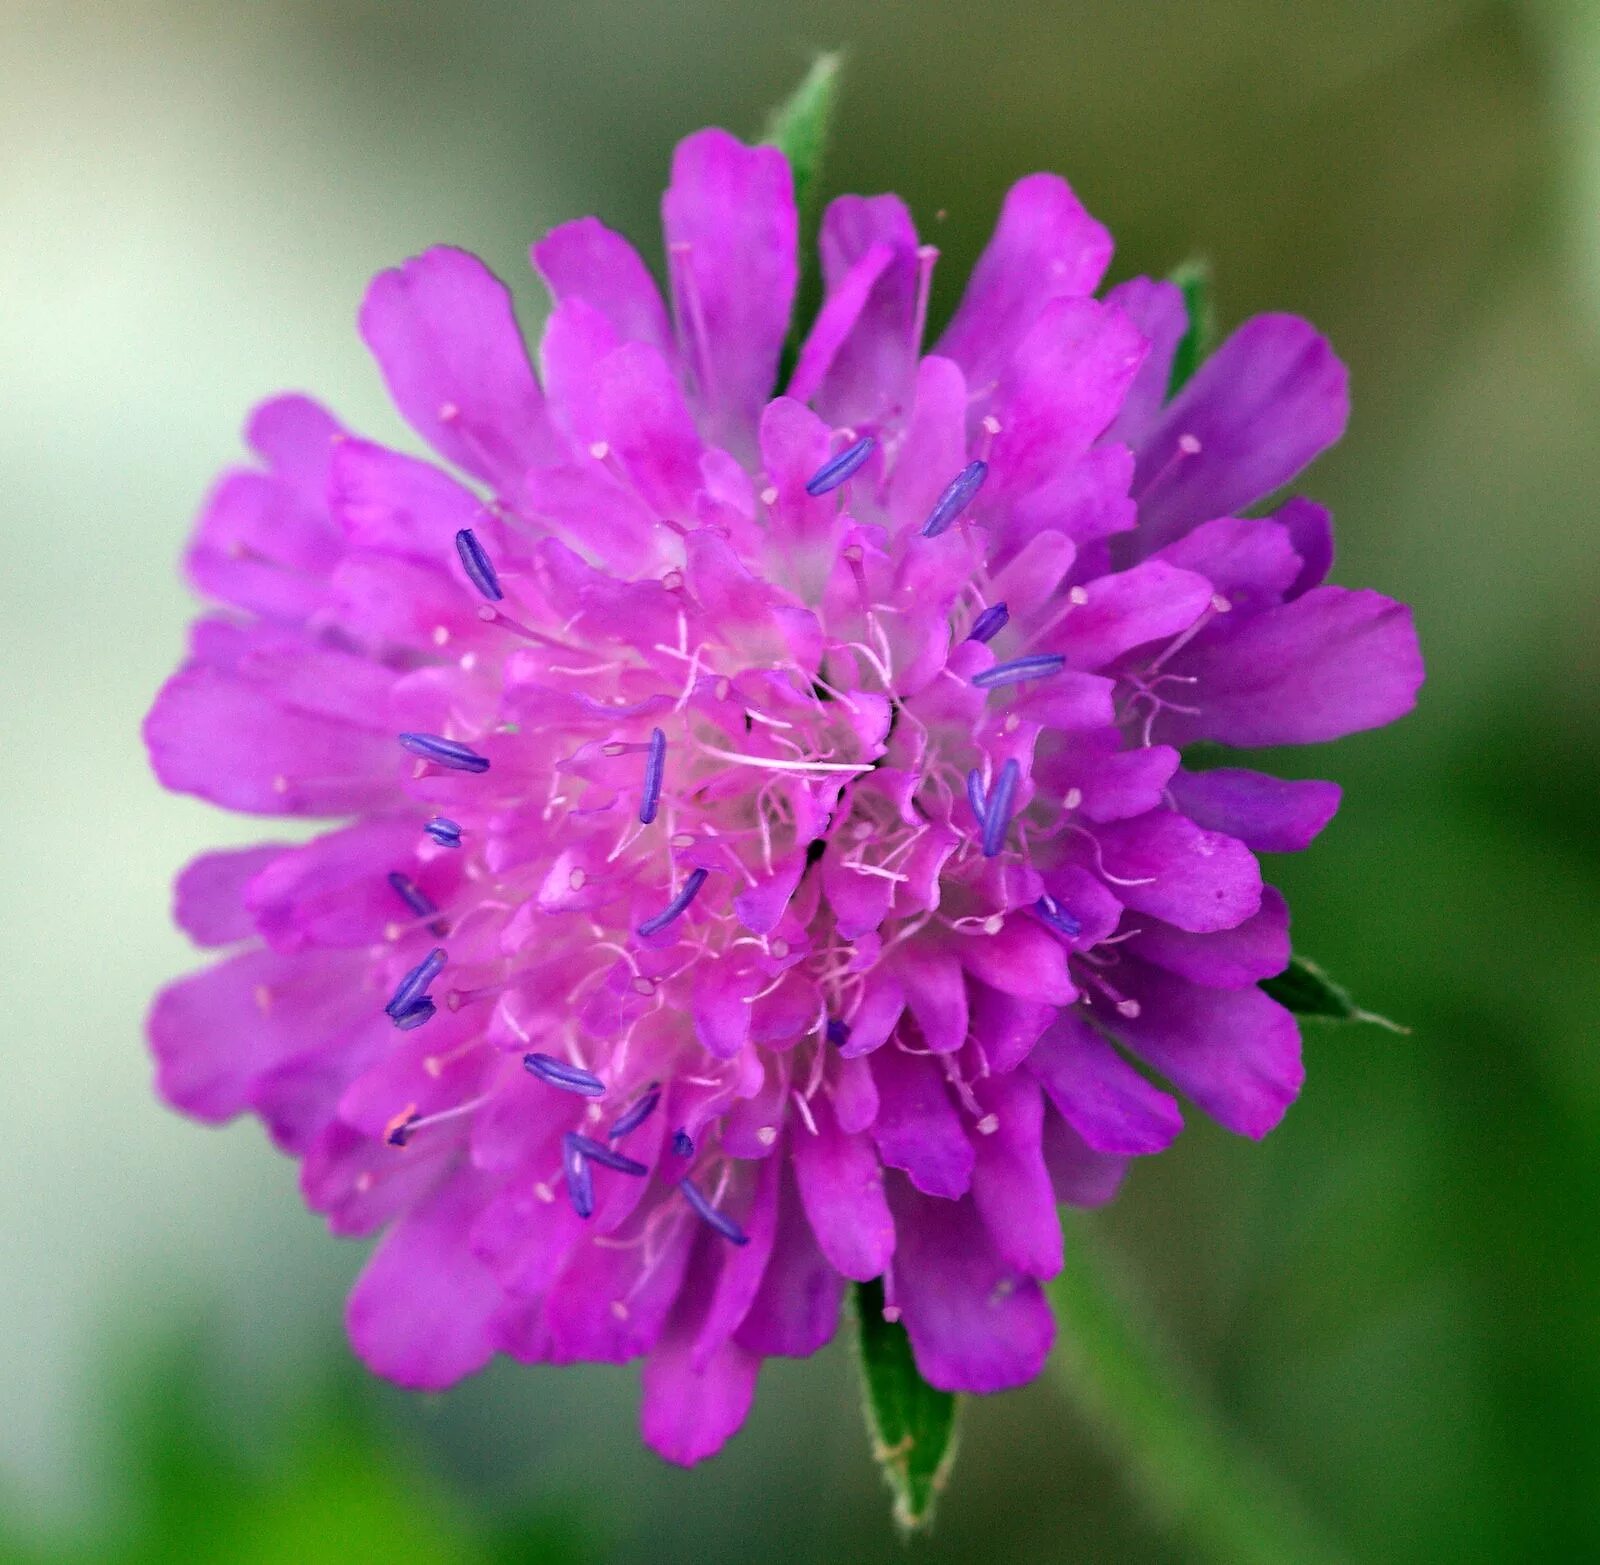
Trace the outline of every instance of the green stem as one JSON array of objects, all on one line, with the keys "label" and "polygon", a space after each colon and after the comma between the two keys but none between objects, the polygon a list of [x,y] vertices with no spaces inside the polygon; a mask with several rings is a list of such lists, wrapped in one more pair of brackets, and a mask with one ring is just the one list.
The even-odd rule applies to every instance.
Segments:
[{"label": "green stem", "polygon": [[1110,1275],[1080,1222],[1065,1267],[1051,1287],[1062,1337],[1051,1366],[1052,1377],[1117,1456],[1131,1483],[1160,1521],[1188,1541],[1198,1559],[1215,1560],[1220,1565],[1338,1565],[1342,1557],[1322,1540],[1280,1480],[1195,1396],[1182,1372],[1150,1340],[1117,1280]]}]

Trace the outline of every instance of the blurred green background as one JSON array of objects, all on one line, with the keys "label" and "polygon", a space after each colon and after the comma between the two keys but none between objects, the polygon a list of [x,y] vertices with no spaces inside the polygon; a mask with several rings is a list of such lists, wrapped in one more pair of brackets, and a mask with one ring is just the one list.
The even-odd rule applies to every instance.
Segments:
[{"label": "blurred green background", "polygon": [[[671,141],[704,122],[752,131],[822,46],[850,51],[829,190],[901,190],[941,248],[944,309],[1015,176],[1058,168],[1119,238],[1116,276],[1211,257],[1223,326],[1266,307],[1313,316],[1352,365],[1357,409],[1347,441],[1308,480],[1342,526],[1338,576],[1415,602],[1432,674],[1419,712],[1400,727],[1282,763],[1347,784],[1347,806],[1310,858],[1272,867],[1295,905],[1297,943],[1414,1033],[1311,1032],[1308,1091],[1261,1148],[1198,1123],[1091,1222],[1186,1372],[1352,1559],[1412,1562],[1600,1559],[1600,1065],[1595,794],[1600,408],[1600,10],[1591,5],[1342,0],[815,4],[290,0],[22,4],[0,3],[0,643],[4,656],[4,1123],[0,1163],[0,1556],[26,1560],[860,1560],[900,1558],[861,1433],[847,1354],[769,1368],[749,1427],[720,1459],[690,1474],[664,1467],[636,1443],[632,1371],[495,1369],[443,1398],[413,1399],[355,1373],[341,1341],[340,1300],[361,1258],[298,1208],[291,1173],[252,1125],[208,1134],[153,1102],[139,1029],[150,990],[194,960],[167,923],[167,878],[193,851],[258,829],[154,789],[135,725],[179,650],[188,604],[172,568],[194,507],[252,401],[280,386],[312,387],[379,437],[403,439],[352,327],[369,273],[443,238],[483,252],[538,317],[524,246],[554,220],[594,210],[650,246]],[[1052,1380],[974,1408],[939,1527],[913,1558],[1152,1561],[1199,1559],[1145,1508]]]}]

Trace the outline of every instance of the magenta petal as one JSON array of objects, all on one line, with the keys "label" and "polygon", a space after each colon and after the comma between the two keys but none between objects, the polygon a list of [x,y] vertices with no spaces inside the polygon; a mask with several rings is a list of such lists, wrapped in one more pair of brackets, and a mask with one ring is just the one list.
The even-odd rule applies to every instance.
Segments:
[{"label": "magenta petal", "polygon": [[438,246],[373,279],[360,313],[361,332],[378,362],[395,402],[415,430],[452,463],[505,491],[513,490],[523,471],[555,455],[541,394],[516,322],[509,291],[477,258],[458,249]]},{"label": "magenta petal", "polygon": [[370,946],[383,940],[389,926],[410,921],[414,916],[386,877],[392,870],[405,874],[436,903],[446,900],[457,884],[458,871],[450,860],[423,871],[414,859],[420,836],[414,821],[367,819],[325,834],[299,846],[283,850],[253,878],[245,891],[245,903],[260,933],[276,950],[291,951],[310,946],[351,947]]},{"label": "magenta petal", "polygon": [[990,1071],[1002,1073],[1015,1069],[1025,1058],[1058,1013],[1055,1004],[1018,999],[974,980],[968,984],[971,1028],[974,1039],[979,1040]]},{"label": "magenta petal", "polygon": [[620,340],[643,342],[666,354],[673,350],[670,327],[660,294],[645,264],[628,241],[591,216],[557,226],[531,249],[532,260],[558,303],[577,297],[606,317]]},{"label": "magenta petal", "polygon": [[1285,594],[1288,599],[1296,598],[1323,582],[1332,566],[1334,550],[1331,515],[1325,507],[1304,498],[1293,497],[1272,514],[1274,519],[1288,529],[1292,544],[1302,563],[1300,572]]},{"label": "magenta petal", "polygon": [[1235,613],[1268,607],[1280,602],[1301,573],[1304,564],[1296,551],[1288,528],[1272,518],[1222,518],[1205,521],[1159,552],[1159,559],[1204,576]]},{"label": "magenta petal", "polygon": [[985,1115],[979,1122],[975,1145],[976,1163],[972,1183],[972,1200],[1002,1260],[1027,1276],[1045,1278],[1055,1275],[1062,1266],[1062,1238],[1056,1200],[1042,1150],[1043,1100],[1039,1084],[1023,1071],[985,1077],[973,1087]]},{"label": "magenta petal", "polygon": [[801,1203],[793,1173],[785,1161],[781,1168],[777,1222],[772,1251],[757,1295],[735,1335],[736,1341],[756,1354],[805,1358],[828,1342],[836,1329],[845,1281],[821,1252]]},{"label": "magenta petal", "polygon": [[1095,828],[1104,869],[1116,896],[1127,907],[1156,916],[1183,929],[1199,933],[1231,928],[1253,915],[1261,903],[1262,883],[1259,866],[1251,852],[1236,840],[1200,829],[1185,817],[1169,810],[1158,810],[1133,819],[1111,823]]},{"label": "magenta petal", "polygon": [[730,953],[720,958],[706,958],[696,964],[693,974],[692,1006],[697,1035],[704,1048],[718,1059],[732,1060],[749,1041],[752,1019],[751,999],[763,984],[760,975],[745,967],[739,954]]},{"label": "magenta petal", "polygon": [[1129,1159],[1125,1157],[1094,1152],[1059,1114],[1049,1113],[1046,1117],[1043,1140],[1044,1154],[1057,1201],[1071,1206],[1093,1208],[1105,1205],[1115,1197],[1126,1174]]},{"label": "magenta petal", "polygon": [[824,279],[828,289],[842,288],[846,276],[877,246],[884,246],[892,259],[878,272],[851,329],[838,348],[818,392],[817,403],[835,423],[848,424],[879,418],[907,403],[920,349],[917,315],[920,261],[915,230],[908,210],[896,196],[845,196],[832,201],[823,215],[819,239]]},{"label": "magenta petal", "polygon": [[811,1109],[817,1128],[815,1134],[799,1123],[793,1128],[791,1145],[799,1190],[807,1217],[824,1254],[843,1276],[864,1281],[881,1275],[894,1251],[894,1227],[884,1195],[882,1173],[872,1142],[864,1135],[849,1135],[838,1129],[832,1109],[821,1096],[812,1100]]},{"label": "magenta petal", "polygon": [[[1004,368],[990,404],[1000,426],[993,443],[990,496],[1020,496],[1050,482],[1083,455],[1112,419],[1142,360],[1147,345],[1130,321],[1118,311],[1087,298],[1054,299],[1039,315]],[[969,384],[981,385],[969,370]]]},{"label": "magenta petal", "polygon": [[810,402],[816,395],[842,348],[854,330],[872,290],[895,257],[891,245],[879,241],[862,253],[836,281],[830,281],[828,292],[801,349],[785,395],[801,402]]},{"label": "magenta petal", "polygon": [[1139,1016],[1107,1019],[1121,1040],[1221,1124],[1239,1134],[1259,1138],[1275,1127],[1298,1093],[1304,1078],[1298,1025],[1293,1015],[1255,986],[1230,991],[1203,987],[1129,958],[1119,972],[1119,982],[1139,999]]},{"label": "magenta petal", "polygon": [[1264,887],[1259,912],[1232,929],[1206,934],[1192,934],[1155,920],[1141,920],[1140,933],[1125,945],[1129,953],[1206,987],[1241,988],[1281,973],[1288,964],[1290,955],[1288,906],[1274,887]]},{"label": "magenta petal", "polygon": [[730,1209],[729,1215],[739,1222],[749,1242],[737,1247],[708,1232],[701,1243],[714,1258],[715,1274],[692,1344],[691,1367],[698,1372],[705,1369],[743,1323],[759,1292],[774,1245],[778,1222],[779,1192],[784,1166],[783,1158],[764,1159],[752,1180],[747,1180],[752,1192],[747,1207]]},{"label": "magenta petal", "polygon": [[997,991],[1020,999],[1067,1006],[1078,998],[1078,990],[1068,971],[1066,947],[1032,917],[1012,916],[995,933],[980,932],[952,947],[968,972]]},{"label": "magenta petal", "polygon": [[1214,588],[1204,576],[1152,559],[1130,569],[1095,579],[1082,589],[1086,600],[1072,605],[1055,627],[1040,638],[1040,648],[1062,653],[1072,668],[1090,670],[1102,667],[1137,647],[1175,636],[1193,624],[1210,604]]},{"label": "magenta petal", "polygon": [[1147,1081],[1085,1020],[1076,1013],[1065,1013],[1037,1044],[1027,1061],[1028,1068],[1044,1087],[1059,1113],[1093,1151],[1113,1155],[1144,1155],[1165,1149],[1182,1129],[1182,1118],[1176,1101]]},{"label": "magenta petal", "polygon": [[252,937],[256,932],[255,922],[244,903],[244,889],[253,876],[289,849],[290,844],[270,844],[204,854],[191,861],[176,879],[173,890],[173,919],[198,946],[214,947],[227,945]]},{"label": "magenta petal", "polygon": [[1236,837],[1254,852],[1294,852],[1304,850],[1334,816],[1343,794],[1338,784],[1315,780],[1286,780],[1246,769],[1219,768],[1201,772],[1177,771],[1169,784],[1177,808],[1201,827]]},{"label": "magenta petal", "polygon": [[640,1428],[644,1441],[662,1457],[681,1466],[691,1466],[716,1453],[746,1420],[753,1398],[762,1357],[729,1340],[702,1359],[691,1353],[693,1322],[674,1318],[646,1359],[641,1374],[642,1396]]},{"label": "magenta petal", "polygon": [[921,1196],[896,1179],[892,1202],[902,1239],[894,1270],[895,1302],[902,1313],[919,1371],[930,1384],[947,1391],[986,1394],[1025,1384],[1041,1371],[1054,1339],[1054,1319],[1036,1281],[1021,1276],[999,1256],[971,1199],[948,1201]]},{"label": "magenta petal", "polygon": [[470,1226],[488,1190],[481,1176],[463,1169],[398,1220],[370,1258],[348,1300],[346,1322],[353,1348],[370,1369],[402,1385],[417,1390],[439,1390],[482,1368],[496,1347],[489,1325],[502,1297],[492,1272],[472,1254],[468,1241]]},{"label": "magenta petal", "polygon": [[906,943],[897,954],[895,972],[904,987],[907,1006],[921,1031],[925,1045],[935,1053],[950,1053],[960,1048],[966,1037],[968,1021],[965,987],[961,963],[949,952]]},{"label": "magenta petal", "polygon": [[942,1071],[933,1060],[892,1048],[877,1051],[870,1062],[879,1098],[879,1112],[871,1130],[884,1165],[904,1170],[916,1188],[929,1195],[951,1200],[964,1194],[970,1185],[975,1156],[964,1122],[951,1099]]},{"label": "magenta petal", "polygon": [[545,1313],[552,1362],[596,1361],[622,1363],[648,1352],[657,1342],[681,1284],[692,1243],[702,1227],[684,1204],[681,1217],[662,1225],[659,1248],[646,1258],[642,1246],[602,1247],[592,1244],[576,1247],[549,1290]]},{"label": "magenta petal", "polygon": [[[1140,538],[1146,550],[1162,547],[1200,521],[1239,512],[1287,482],[1342,435],[1348,415],[1348,374],[1325,340],[1308,322],[1286,315],[1258,315],[1235,331],[1199,369],[1140,444],[1136,486],[1140,499]],[[1198,449],[1186,455],[1179,441],[1198,442]]]},{"label": "magenta petal", "polygon": [[858,1057],[873,1052],[886,1042],[903,1013],[906,998],[904,985],[891,974],[875,969],[867,978],[859,1006],[849,1021],[850,1035],[841,1052],[847,1057]]},{"label": "magenta petal", "polygon": [[1175,352],[1188,327],[1188,314],[1182,289],[1173,283],[1136,276],[1107,291],[1106,302],[1124,312],[1149,343],[1149,351],[1124,399],[1118,415],[1106,432],[1106,440],[1136,445],[1144,438],[1166,402]]},{"label": "magenta petal", "polygon": [[760,408],[772,391],[797,279],[797,220],[790,169],[783,155],[772,147],[748,147],[725,131],[708,128],[678,143],[662,208],[676,319],[710,439],[741,454],[751,449]]},{"label": "magenta petal", "polygon": [[1049,301],[1060,296],[1087,296],[1098,284],[1111,257],[1112,241],[1106,230],[1088,215],[1064,180],[1046,172],[1020,179],[1007,194],[993,235],[973,270],[961,303],[934,351],[957,362],[974,385],[993,379]]},{"label": "magenta petal", "polygon": [[1424,671],[1410,609],[1376,592],[1324,586],[1228,627],[1228,633],[1185,649],[1173,662],[1172,670],[1195,680],[1204,699],[1199,714],[1163,713],[1159,736],[1179,744],[1203,737],[1239,747],[1323,742],[1391,722],[1413,709]]}]

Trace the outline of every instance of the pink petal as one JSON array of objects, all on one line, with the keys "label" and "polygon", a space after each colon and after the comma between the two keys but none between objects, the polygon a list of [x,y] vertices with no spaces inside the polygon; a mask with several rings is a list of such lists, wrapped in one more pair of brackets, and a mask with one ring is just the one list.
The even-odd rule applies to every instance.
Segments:
[{"label": "pink petal", "polygon": [[993,379],[1051,299],[1090,294],[1097,286],[1111,257],[1112,243],[1108,232],[1088,215],[1063,179],[1046,172],[1022,178],[1007,194],[993,236],[973,270],[960,306],[934,351],[957,361],[974,385]]},{"label": "pink petal", "polygon": [[659,292],[645,264],[628,241],[591,216],[559,225],[532,247],[531,258],[557,302],[579,298],[605,316],[621,341],[643,342],[666,354],[673,348],[669,322]]},{"label": "pink petal", "polygon": [[[1147,551],[1169,543],[1200,521],[1238,513],[1290,480],[1316,456],[1342,436],[1348,415],[1348,375],[1324,338],[1306,322],[1290,315],[1258,315],[1235,331],[1199,369],[1140,444],[1136,490],[1140,497],[1140,539]],[[1178,441],[1198,442],[1199,450],[1184,455]]]},{"label": "pink petal", "polygon": [[[1048,482],[1083,455],[1112,419],[1145,354],[1146,343],[1131,322],[1118,311],[1087,298],[1059,298],[1046,305],[1004,368],[990,404],[1000,426],[992,447],[991,495],[1021,496]],[[969,384],[982,385],[969,369]]]},{"label": "pink petal", "polygon": [[752,447],[759,411],[772,392],[797,280],[797,220],[790,169],[784,156],[772,147],[748,147],[725,131],[707,128],[678,143],[662,211],[679,337],[695,380],[710,439],[743,455]]},{"label": "pink petal", "polygon": [[487,1192],[482,1176],[463,1170],[400,1218],[373,1253],[350,1295],[345,1319],[353,1348],[371,1370],[414,1390],[439,1390],[484,1367],[495,1349],[489,1323],[502,1298],[493,1274],[472,1254],[467,1240],[471,1224]]},{"label": "pink petal", "polygon": [[524,471],[555,456],[554,441],[507,290],[476,257],[457,249],[439,246],[375,277],[359,314],[362,334],[377,360],[394,401],[414,429],[452,463],[505,491],[513,490]]},{"label": "pink petal", "polygon": [[285,710],[262,688],[204,667],[189,667],[166,682],[146,719],[143,732],[153,769],[164,787],[201,796],[226,808],[264,814],[335,815],[380,808],[396,797],[394,740],[329,718]]},{"label": "pink petal", "polygon": [[256,924],[243,902],[244,889],[253,876],[288,850],[289,844],[268,844],[204,854],[191,861],[177,877],[173,890],[173,919],[197,945],[208,947],[226,946],[255,935]]},{"label": "pink petal", "polygon": [[878,245],[886,246],[892,259],[878,274],[846,338],[840,344],[816,399],[832,422],[847,425],[880,418],[904,406],[908,400],[919,352],[917,306],[920,267],[916,232],[908,210],[896,196],[845,196],[832,201],[823,215],[819,240],[824,280],[829,289],[842,286],[845,275]]}]

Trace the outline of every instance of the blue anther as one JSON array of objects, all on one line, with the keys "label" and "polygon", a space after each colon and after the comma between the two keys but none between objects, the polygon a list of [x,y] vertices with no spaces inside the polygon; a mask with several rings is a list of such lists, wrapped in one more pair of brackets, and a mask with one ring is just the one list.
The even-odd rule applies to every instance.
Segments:
[{"label": "blue anther", "polygon": [[807,495],[818,497],[830,492],[844,483],[867,461],[876,445],[875,437],[868,435],[862,437],[823,464],[805,486]]}]

